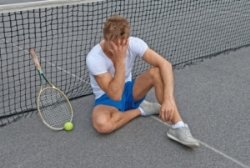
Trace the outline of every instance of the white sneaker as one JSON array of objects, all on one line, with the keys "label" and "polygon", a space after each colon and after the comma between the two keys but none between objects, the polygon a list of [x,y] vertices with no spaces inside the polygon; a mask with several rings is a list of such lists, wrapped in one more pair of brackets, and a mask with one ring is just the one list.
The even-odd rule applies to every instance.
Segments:
[{"label": "white sneaker", "polygon": [[139,108],[140,107],[143,111],[142,115],[144,116],[148,116],[152,115],[159,114],[161,105],[158,103],[153,103],[145,100],[140,104]]},{"label": "white sneaker", "polygon": [[200,142],[197,139],[193,138],[193,137],[187,124],[185,127],[177,128],[173,128],[171,127],[167,133],[167,136],[171,139],[180,143],[184,145],[192,148],[194,147],[198,147],[200,146]]}]

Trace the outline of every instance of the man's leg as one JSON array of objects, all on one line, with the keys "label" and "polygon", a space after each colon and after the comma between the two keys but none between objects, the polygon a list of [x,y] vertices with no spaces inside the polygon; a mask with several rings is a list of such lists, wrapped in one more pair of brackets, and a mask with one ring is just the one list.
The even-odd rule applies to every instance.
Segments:
[{"label": "man's leg", "polygon": [[[157,100],[161,104],[163,100],[163,82],[160,74],[160,70],[157,68],[151,68],[137,78],[134,85],[133,96],[135,100],[138,100],[145,96],[149,90],[153,87],[154,87]],[[193,138],[189,129],[187,125],[182,121],[178,108],[173,115],[170,122],[173,124],[167,133],[167,135],[169,138],[189,147],[196,147],[200,146],[199,141]]]},{"label": "man's leg", "polygon": [[103,105],[98,105],[93,109],[92,116],[92,122],[95,129],[100,133],[110,133],[113,131],[114,131],[123,126],[133,119],[139,116],[140,114],[140,113],[139,109],[127,110],[129,111],[121,112],[119,111],[115,108],[111,106]]},{"label": "man's leg", "polygon": [[[153,86],[155,90],[155,94],[158,101],[161,104],[163,100],[163,82],[161,78],[160,71],[158,68],[154,67],[152,68],[151,68],[136,78],[133,91],[133,95],[135,100],[138,100],[144,97]],[[174,123],[174,124],[182,120],[180,114],[178,110],[173,114],[172,120],[168,122]]]}]

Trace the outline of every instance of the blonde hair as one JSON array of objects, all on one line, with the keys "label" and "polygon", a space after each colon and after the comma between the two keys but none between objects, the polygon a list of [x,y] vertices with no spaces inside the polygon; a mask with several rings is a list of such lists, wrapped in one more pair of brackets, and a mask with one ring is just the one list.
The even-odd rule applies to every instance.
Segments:
[{"label": "blonde hair", "polygon": [[127,19],[121,16],[115,15],[110,17],[109,17],[104,24],[103,31],[103,36],[105,40],[111,40],[124,39],[129,37],[130,35],[130,27],[129,23]]}]

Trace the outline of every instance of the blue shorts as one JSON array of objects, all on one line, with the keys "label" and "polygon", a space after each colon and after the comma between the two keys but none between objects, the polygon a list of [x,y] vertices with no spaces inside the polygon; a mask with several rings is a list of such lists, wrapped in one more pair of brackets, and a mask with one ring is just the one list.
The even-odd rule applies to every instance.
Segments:
[{"label": "blue shorts", "polygon": [[137,109],[141,103],[144,99],[145,97],[139,100],[134,100],[133,97],[133,91],[134,81],[128,81],[130,82],[126,82],[125,85],[124,90],[122,95],[122,99],[118,101],[115,101],[110,98],[109,98],[107,94],[102,95],[101,97],[95,100],[95,106],[98,105],[106,105],[111,106],[116,108],[120,111],[122,112],[133,109]]}]

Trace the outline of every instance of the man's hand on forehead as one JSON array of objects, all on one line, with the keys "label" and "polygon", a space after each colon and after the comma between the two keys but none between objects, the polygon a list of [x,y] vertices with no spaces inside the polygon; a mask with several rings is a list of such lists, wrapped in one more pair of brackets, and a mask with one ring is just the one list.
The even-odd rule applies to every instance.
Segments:
[{"label": "man's hand on forehead", "polygon": [[113,47],[113,45],[120,46],[124,46],[128,45],[128,38],[124,39],[120,39],[110,40],[110,45],[111,43]]},{"label": "man's hand on forehead", "polygon": [[115,41],[109,41],[110,46],[109,50],[112,54],[112,58],[111,59],[115,62],[118,60],[116,59],[120,60],[120,58],[113,58],[116,57],[121,57],[121,59],[124,59],[126,57],[126,53],[128,48],[128,39],[118,39]]},{"label": "man's hand on forehead", "polygon": [[116,39],[118,40],[113,40],[109,41],[110,45],[110,50],[111,52],[115,50],[126,50],[128,46],[128,39]]},{"label": "man's hand on forehead", "polygon": [[118,41],[119,44],[124,46],[128,45],[128,39],[119,39],[119,43]]}]

